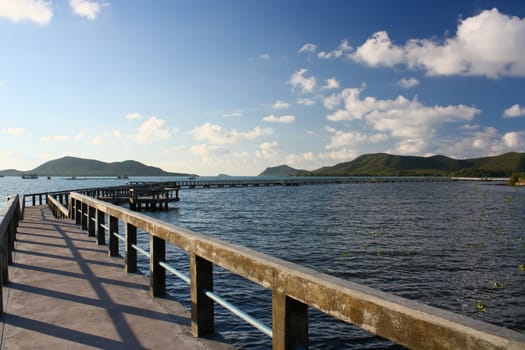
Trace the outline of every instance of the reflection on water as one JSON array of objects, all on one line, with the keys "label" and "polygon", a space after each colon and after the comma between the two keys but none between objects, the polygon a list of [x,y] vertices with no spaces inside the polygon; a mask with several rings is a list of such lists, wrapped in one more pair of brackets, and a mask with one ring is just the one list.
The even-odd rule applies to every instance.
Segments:
[{"label": "reflection on water", "polygon": [[[525,333],[525,273],[518,268],[525,260],[525,189],[474,183],[385,183],[381,184],[363,184],[181,190],[181,201],[170,211],[147,214],[177,225],[300,264],[345,279]],[[326,349],[397,348],[391,344],[310,309],[310,329],[311,349]],[[215,289],[224,297],[271,326],[271,292],[216,267],[214,277]],[[217,307],[217,329],[238,346],[245,349],[265,349],[271,347],[271,340]],[[50,184],[65,186],[57,180],[10,180],[0,178],[0,195],[21,191],[26,193],[49,190]],[[169,292],[189,307],[189,288],[180,281],[172,281]],[[168,255],[169,262],[187,272],[188,257],[177,249],[170,249]],[[115,185],[125,180],[94,180],[96,186]],[[476,302],[486,303],[486,312],[478,312]],[[84,182],[67,188],[93,186]],[[139,239],[147,246],[147,237],[143,234]],[[142,260],[143,269],[148,269],[147,261]]]}]

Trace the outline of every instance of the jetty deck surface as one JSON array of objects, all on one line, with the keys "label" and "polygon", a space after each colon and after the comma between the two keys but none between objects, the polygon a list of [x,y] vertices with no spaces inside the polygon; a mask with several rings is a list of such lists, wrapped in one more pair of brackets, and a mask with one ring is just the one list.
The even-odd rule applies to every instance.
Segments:
[{"label": "jetty deck surface", "polygon": [[25,208],[24,220],[20,222],[14,254],[14,264],[9,269],[10,284],[4,290],[4,315],[1,333],[1,349],[21,349],[38,348],[61,349],[90,349],[94,348],[117,349],[234,349],[219,338],[211,339],[194,338],[191,334],[190,313],[174,300],[150,297],[148,290],[148,278],[139,274],[125,274],[122,259],[108,257],[107,246],[97,246],[93,238],[89,237],[69,220],[56,219],[45,206]]}]

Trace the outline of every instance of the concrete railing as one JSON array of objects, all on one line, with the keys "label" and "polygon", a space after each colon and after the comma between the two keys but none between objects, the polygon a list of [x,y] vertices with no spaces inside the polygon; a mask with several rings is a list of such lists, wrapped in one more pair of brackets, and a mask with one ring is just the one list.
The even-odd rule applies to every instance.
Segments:
[{"label": "concrete railing", "polygon": [[50,195],[48,195],[46,199],[47,204],[53,213],[54,216],[58,218],[68,218],[69,216],[69,209],[62,204],[61,202]]},{"label": "concrete railing", "polygon": [[426,305],[328,275],[233,244],[214,239],[81,194],[71,193],[69,207],[71,217],[93,236],[97,235],[99,244],[105,244],[105,233],[109,230],[109,255],[118,256],[118,226],[119,219],[125,226],[125,236],[120,238],[125,241],[125,270],[134,273],[137,267],[136,236],[139,229],[150,234],[150,253],[145,252],[150,258],[150,293],[154,296],[165,295],[166,283],[166,269],[160,265],[166,265],[166,241],[187,252],[190,260],[190,277],[192,332],[196,337],[214,332],[214,312],[213,301],[205,295],[213,289],[213,263],[272,291],[272,321],[271,332],[274,349],[287,349],[308,348],[308,325],[307,308],[311,306],[329,315],[355,325],[377,335],[414,349],[525,349],[525,335],[517,332]]},{"label": "concrete railing", "polygon": [[7,196],[7,203],[4,207],[0,209],[0,276],[1,280],[0,293],[0,314],[3,314],[3,286],[9,283],[9,275],[8,266],[13,264],[12,253],[14,249],[14,242],[16,239],[16,234],[20,216],[20,204],[19,195]]}]

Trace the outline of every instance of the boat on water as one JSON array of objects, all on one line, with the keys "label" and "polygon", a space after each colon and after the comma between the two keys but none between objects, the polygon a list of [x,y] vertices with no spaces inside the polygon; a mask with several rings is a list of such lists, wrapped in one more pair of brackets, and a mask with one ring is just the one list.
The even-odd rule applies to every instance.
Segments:
[{"label": "boat on water", "polygon": [[129,178],[128,175],[124,175],[126,174],[122,175],[118,175],[117,178],[118,179],[128,179]]},{"label": "boat on water", "polygon": [[38,175],[36,174],[26,174],[21,176],[23,180],[24,179],[38,179]]}]

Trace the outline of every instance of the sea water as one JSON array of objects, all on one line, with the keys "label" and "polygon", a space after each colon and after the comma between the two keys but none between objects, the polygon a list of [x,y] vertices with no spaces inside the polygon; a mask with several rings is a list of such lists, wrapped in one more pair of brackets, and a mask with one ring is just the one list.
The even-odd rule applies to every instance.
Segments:
[{"label": "sea water", "polygon": [[[146,214],[177,225],[339,277],[424,303],[525,333],[525,272],[518,268],[525,263],[525,189],[474,182],[448,182],[444,183],[373,183],[284,187],[263,187],[181,190],[181,201],[172,205],[169,211],[150,212]],[[388,342],[309,308],[310,345],[314,349],[381,349],[399,347]],[[217,267],[214,273],[214,291],[271,327],[271,292]],[[5,194],[18,192],[24,193],[97,186],[114,186],[131,180],[102,179],[68,180],[59,178],[31,180],[0,178],[0,203],[5,200]],[[216,305],[216,329],[239,349],[271,349],[271,340]],[[189,308],[189,288],[183,283],[170,276],[168,292]],[[188,273],[188,256],[177,249],[169,248],[167,258],[170,264]],[[174,178],[134,178],[130,181],[165,181]],[[147,249],[148,235],[139,232],[139,242]],[[147,274],[148,261],[139,256],[139,266]],[[479,301],[487,306],[481,313],[476,306]]]}]

